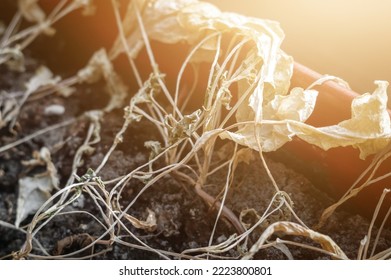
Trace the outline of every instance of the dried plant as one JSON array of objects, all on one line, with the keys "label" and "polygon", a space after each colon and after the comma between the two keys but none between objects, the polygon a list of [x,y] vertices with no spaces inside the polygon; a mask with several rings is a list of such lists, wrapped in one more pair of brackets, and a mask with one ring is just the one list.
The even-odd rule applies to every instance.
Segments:
[{"label": "dried plant", "polygon": [[[317,91],[313,89],[294,88],[289,91],[294,59],[279,49],[284,35],[277,22],[246,17],[231,13],[223,13],[212,5],[196,1],[181,0],[157,1],[131,0],[122,19],[119,9],[125,2],[112,0],[113,11],[116,16],[119,35],[110,51],[98,50],[87,65],[72,77],[62,81],[45,70],[45,80],[41,71],[31,79],[25,92],[19,100],[9,97],[0,100],[0,126],[14,126],[23,103],[34,95],[38,98],[54,91],[66,92],[77,83],[93,83],[102,78],[106,81],[110,100],[105,108],[87,113],[60,126],[85,119],[90,123],[84,142],[74,157],[73,170],[67,184],[56,192],[35,211],[33,221],[24,229],[18,229],[26,233],[26,242],[19,252],[14,253],[14,258],[72,258],[83,252],[88,252],[88,258],[107,251],[94,252],[94,245],[101,244],[111,247],[113,243],[154,252],[162,258],[191,258],[224,257],[224,253],[233,248],[240,248],[238,257],[249,258],[263,248],[274,246],[290,256],[289,249],[284,244],[300,246],[328,254],[333,258],[346,259],[346,255],[331,238],[309,228],[303,223],[295,223],[288,220],[272,221],[271,215],[284,207],[299,221],[288,194],[281,192],[264,159],[264,153],[276,150],[296,136],[311,144],[327,149],[343,146],[352,146],[359,149],[362,159],[372,154],[379,154],[365,173],[371,174],[361,186],[355,184],[343,198],[324,212],[322,223],[340,205],[376,180],[375,171],[390,154],[388,150],[391,138],[390,118],[387,111],[387,82],[379,81],[373,94],[365,94],[352,101],[352,118],[338,124],[317,128],[305,123],[313,111],[316,103]],[[130,215],[130,210],[147,189],[168,175],[191,187],[209,205],[218,208],[215,225],[207,247],[187,250],[175,253],[152,248],[138,237],[129,226],[152,233],[156,228],[156,215],[150,209],[146,220]],[[257,151],[275,188],[275,194],[268,208],[250,229],[225,204],[227,193],[233,182],[237,165],[250,159],[252,149]],[[52,24],[76,8],[90,7],[90,3],[75,0],[67,4],[62,0],[47,18],[36,2],[26,8],[21,0],[19,11],[3,35],[0,47],[0,63],[5,63],[12,68],[22,68],[22,51],[39,33],[52,34]],[[98,215],[85,211],[77,212],[89,217],[101,226],[103,233],[99,236],[79,235],[63,239],[55,257],[37,241],[37,235],[56,215],[73,215],[65,208],[83,196],[89,196],[95,203]],[[144,143],[151,151],[148,161],[118,178],[100,178],[99,173],[123,139],[128,127],[143,119],[154,125],[160,139]],[[124,107],[124,122],[99,166],[92,167],[82,176],[77,174],[83,158],[99,143],[101,120],[109,111]],[[175,77],[160,72],[155,55],[167,55],[154,51],[152,40],[171,45],[183,42],[188,48],[188,53]],[[139,87],[127,106],[123,105],[129,90],[116,73],[112,63],[121,54],[126,54]],[[208,178],[221,169],[227,170],[222,198],[213,197],[204,188]],[[214,231],[222,216],[230,221],[236,230],[226,241],[215,245]],[[321,245],[323,249],[282,239],[268,240],[280,232],[291,235],[308,237]],[[147,52],[151,71],[147,79],[143,81],[135,59],[143,49]],[[127,204],[121,199],[133,178],[139,180],[144,186]],[[234,142],[233,150],[215,167],[219,141]],[[254,245],[249,246],[248,237],[264,220],[270,223]],[[357,258],[390,258],[390,251],[368,256],[368,242],[366,239]],[[63,247],[74,242],[82,243],[82,249],[63,255]],[[34,23],[31,27],[16,33],[16,27],[22,17]],[[199,70],[208,64],[209,75],[201,82]],[[0,153],[24,142],[22,141],[0,148]],[[175,89],[169,89],[166,80],[175,81]],[[134,245],[123,240],[129,236],[135,240]],[[185,72],[193,68],[193,75],[189,78]],[[326,77],[317,83],[324,82],[334,77]],[[48,169],[52,162],[46,160]],[[373,223],[368,234],[369,240]],[[365,117],[370,113],[372,118]]]}]

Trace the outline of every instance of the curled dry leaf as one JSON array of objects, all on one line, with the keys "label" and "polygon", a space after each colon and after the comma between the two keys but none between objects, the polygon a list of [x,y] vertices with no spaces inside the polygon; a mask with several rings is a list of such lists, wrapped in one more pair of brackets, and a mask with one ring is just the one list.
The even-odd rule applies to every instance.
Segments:
[{"label": "curled dry leaf", "polygon": [[61,255],[68,248],[72,246],[77,246],[81,248],[83,248],[91,244],[96,238],[91,236],[87,233],[83,233],[81,234],[77,234],[66,237],[58,241],[57,242],[56,248],[54,251],[54,255]]},{"label": "curled dry leaf", "polygon": [[[228,138],[240,144],[251,148],[255,150],[260,150],[258,142],[260,142],[261,150],[265,152],[275,151],[293,138],[295,134],[292,130],[289,121],[295,121],[302,123],[310,116],[313,111],[316,102],[317,92],[313,90],[304,90],[301,88],[294,88],[289,95],[276,95],[268,104],[263,106],[263,119],[256,121],[256,117],[251,110],[247,107],[247,114],[243,111],[238,111],[237,118],[239,122],[248,123],[241,126],[238,130],[233,132],[227,131],[220,136],[223,138]],[[263,120],[276,121],[267,123]],[[257,134],[254,133],[256,129]]]},{"label": "curled dry leaf", "polygon": [[142,229],[148,232],[152,232],[156,230],[157,226],[156,213],[149,209],[147,209],[148,213],[147,219],[144,221],[138,219],[126,213],[125,212],[124,216],[135,228]]},{"label": "curled dry leaf", "polygon": [[388,82],[384,81],[376,81],[377,88],[372,94],[366,93],[354,99],[351,106],[351,119],[343,121],[336,125],[318,128],[314,128],[309,126],[297,125],[293,125],[292,130],[300,138],[307,142],[318,146],[326,150],[330,148],[342,146],[352,146],[360,150],[360,158],[364,159],[369,155],[377,153],[383,150],[391,142],[391,125],[390,116],[387,110],[387,103],[388,99],[387,92]]},{"label": "curled dry leaf", "polygon": [[111,97],[110,101],[105,110],[110,111],[117,108],[122,108],[124,100],[127,94],[127,88],[120,78],[116,73],[110,60],[108,57],[105,49],[100,49],[92,56],[87,66],[80,70],[79,70],[78,74],[79,82],[95,83],[103,77],[107,83],[107,90]]},{"label": "curled dry leaf", "polygon": [[249,252],[242,259],[251,259],[257,251],[258,252],[271,236],[276,233],[282,233],[288,235],[307,237],[320,244],[323,249],[337,257],[341,259],[348,259],[347,257],[338,245],[328,236],[314,231],[310,229],[304,227],[296,223],[290,222],[276,222],[269,226],[262,234],[257,241],[251,248]]}]

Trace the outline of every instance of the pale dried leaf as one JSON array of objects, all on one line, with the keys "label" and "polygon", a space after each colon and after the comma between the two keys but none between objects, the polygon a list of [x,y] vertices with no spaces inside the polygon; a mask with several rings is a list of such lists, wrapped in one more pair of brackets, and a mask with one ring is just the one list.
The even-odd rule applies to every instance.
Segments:
[{"label": "pale dried leaf", "polygon": [[54,186],[50,177],[51,176],[36,176],[34,177],[26,177],[19,179],[19,189],[17,202],[16,217],[15,226],[19,227],[20,223],[28,217],[26,216],[33,214],[49,199],[54,188]]},{"label": "pale dried leaf", "polygon": [[[262,151],[266,152],[275,151],[287,142],[290,141],[295,134],[291,129],[290,122],[284,122],[290,120],[300,122],[306,121],[313,111],[315,106],[317,92],[313,90],[304,90],[301,88],[294,88],[289,95],[275,95],[273,100],[270,101],[263,109],[264,118],[270,120],[283,121],[278,124],[272,123],[268,124],[264,123],[256,129],[258,135],[255,135],[255,124],[246,124],[240,127],[238,131],[234,132],[228,131],[224,132],[221,136],[223,138],[228,138],[240,144],[251,148],[255,150],[259,150],[257,136],[260,141]],[[247,107],[248,112],[246,116],[242,116],[246,113],[237,116],[242,122],[254,120],[255,117],[251,110]]]},{"label": "pale dried leaf", "polygon": [[269,119],[286,120],[292,120],[302,122],[306,121],[312,113],[315,107],[316,100],[318,92],[314,90],[305,90],[297,87],[292,89],[289,95],[275,95],[273,100],[272,100],[265,106],[264,113]]},{"label": "pale dried leaf", "polygon": [[[390,118],[387,108],[387,89],[388,83],[384,81],[376,81],[378,86],[373,94],[366,94],[356,97],[352,103],[352,118],[331,126],[317,128],[303,123],[312,111],[315,104],[316,92],[300,89],[308,99],[298,98],[292,94],[297,89],[293,89],[291,93],[293,99],[288,98],[282,102],[278,102],[278,106],[266,107],[264,112],[267,112],[271,120],[280,119],[282,122],[270,122],[264,121],[261,128],[257,130],[263,151],[272,151],[281,146],[295,135],[307,142],[317,146],[325,150],[336,147],[352,146],[360,150],[360,158],[364,159],[369,155],[377,153],[383,150],[391,142],[391,129]],[[236,132],[226,132],[222,136],[233,140],[254,149],[258,149],[256,136],[254,136],[255,126],[251,124],[247,124]],[[292,99],[299,106],[293,106]],[[306,106],[302,110],[299,109],[302,105]],[[313,97],[309,99],[311,92]]]},{"label": "pale dried leaf", "polygon": [[51,159],[50,151],[44,146],[39,152],[35,151],[33,153],[33,159],[28,161],[24,161],[23,164],[30,167],[46,165],[46,172],[30,177],[19,178],[19,184],[16,217],[15,225],[18,227],[19,225],[28,215],[33,214],[49,199],[53,190],[59,188],[59,178],[55,167]]},{"label": "pale dried leaf", "polygon": [[[180,32],[182,36],[186,36],[185,32],[179,25],[175,18],[176,12],[191,2],[197,2],[196,0],[168,1],[161,1],[149,2],[142,0],[138,0],[134,2],[140,7],[146,7],[143,13],[143,19],[147,32],[154,30],[154,26],[160,23],[163,26],[167,26],[164,31],[168,31],[171,36],[167,36],[167,38],[176,38]],[[136,57],[141,49],[144,47],[144,43],[141,39],[141,34],[140,30],[133,30],[136,25],[137,27],[137,20],[135,16],[135,12],[133,3],[130,3],[123,20],[123,26],[124,32],[132,53],[128,55],[132,57]],[[118,37],[115,42],[110,52],[110,57],[114,58],[124,51],[123,45],[120,37]]]},{"label": "pale dried leaf", "polygon": [[267,241],[272,236],[277,233],[282,233],[288,235],[307,237],[320,244],[323,249],[338,257],[342,259],[348,259],[344,252],[342,250],[329,236],[319,233],[295,223],[291,222],[276,222],[269,226],[262,234],[257,241],[251,248],[249,252],[242,259],[251,259],[255,253],[257,253]]},{"label": "pale dried leaf", "polygon": [[[251,38],[255,41],[259,55],[266,58],[270,54],[268,45],[273,44],[273,50],[277,51],[283,35],[278,23],[276,22],[247,17],[232,13],[223,13],[216,7],[212,4],[195,0],[161,0],[153,1],[137,0],[134,5],[129,6],[123,21],[125,35],[132,50],[131,56],[135,57],[143,46],[142,36],[139,29],[133,29],[136,25],[134,6],[142,7],[143,12],[142,16],[144,26],[149,37],[154,40],[169,44],[173,44],[181,42],[185,42],[190,45],[194,45],[209,34],[216,32],[235,32]],[[217,39],[215,38],[202,45],[204,60],[201,56],[192,58],[197,61],[212,61],[217,45]],[[118,38],[111,51],[111,57],[115,57],[124,51],[120,38]],[[269,65],[274,67],[273,62]]]},{"label": "pale dried leaf", "polygon": [[26,101],[27,101],[31,94],[38,90],[40,88],[46,86],[53,87],[62,79],[59,77],[53,77],[52,73],[48,68],[44,66],[40,66],[36,71],[35,75],[30,78],[25,84],[26,89],[23,96],[21,101],[19,102],[17,107],[16,110],[14,118],[9,122],[11,122],[10,126],[12,130],[17,120],[17,118],[22,107]]},{"label": "pale dried leaf", "polygon": [[124,216],[134,227],[138,229],[142,229],[148,232],[152,232],[156,230],[157,226],[156,213],[149,209],[147,209],[148,213],[147,219],[144,221],[138,219],[126,213],[125,212]]},{"label": "pale dried leaf", "polygon": [[80,70],[79,70],[78,74],[79,82],[82,83],[86,82],[89,83],[94,83],[98,81],[103,77],[106,82],[107,90],[109,93],[111,98],[108,104],[105,109],[106,111],[110,111],[117,108],[121,108],[125,99],[127,95],[127,88],[115,71],[113,65],[108,57],[105,49],[100,49],[94,53],[87,65],[87,66]]},{"label": "pale dried leaf", "polygon": [[40,87],[47,86],[55,86],[62,79],[58,76],[54,77],[52,71],[51,73],[50,69],[45,66],[40,66],[36,71],[35,75],[31,77],[29,81],[25,84],[26,90],[25,95],[28,96],[32,93],[39,89]]},{"label": "pale dried leaf", "polygon": [[295,124],[291,126],[292,132],[305,141],[320,147],[326,150],[335,147],[339,147],[352,146],[360,150],[360,158],[364,159],[369,155],[377,153],[383,150],[391,142],[391,125],[390,116],[387,110],[387,89],[388,83],[384,81],[376,81],[377,87],[373,94],[366,93],[355,98],[352,103],[352,115],[351,119],[343,121],[336,125],[318,128]]}]

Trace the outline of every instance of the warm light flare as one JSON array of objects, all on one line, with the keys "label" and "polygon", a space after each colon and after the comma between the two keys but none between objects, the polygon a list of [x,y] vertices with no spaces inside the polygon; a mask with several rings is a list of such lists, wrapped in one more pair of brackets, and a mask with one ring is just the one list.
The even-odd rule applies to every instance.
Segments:
[{"label": "warm light flare", "polygon": [[283,45],[283,49],[301,63],[323,74],[330,74],[339,76],[347,81],[356,92],[365,92],[372,91],[374,87],[373,80],[391,80],[391,40],[389,34],[391,34],[391,24],[389,19],[391,7],[390,1],[374,0],[364,0],[360,1],[350,0],[340,1],[336,0],[326,1],[301,0],[292,1],[280,0],[266,1],[246,0],[242,1],[230,0],[223,1],[209,0],[223,10],[233,11],[251,16],[271,19],[280,22],[286,36]]}]

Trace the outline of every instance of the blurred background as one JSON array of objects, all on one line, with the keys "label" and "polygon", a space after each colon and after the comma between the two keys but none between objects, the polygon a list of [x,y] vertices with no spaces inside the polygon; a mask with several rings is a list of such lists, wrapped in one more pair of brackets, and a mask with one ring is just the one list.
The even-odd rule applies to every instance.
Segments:
[{"label": "blurred background", "polygon": [[293,1],[285,0],[207,0],[225,11],[232,11],[246,15],[279,21],[286,36],[282,48],[299,62],[322,74],[328,74],[338,76],[346,80],[357,93],[372,92],[375,88],[373,80],[386,80],[391,82],[391,2],[382,0],[330,0],[326,1],[314,0],[297,0]]}]

